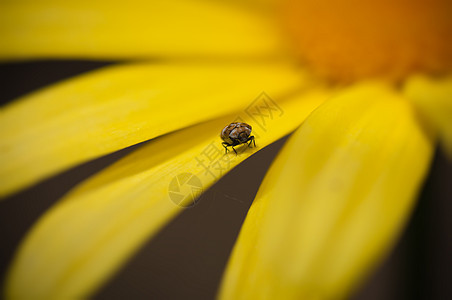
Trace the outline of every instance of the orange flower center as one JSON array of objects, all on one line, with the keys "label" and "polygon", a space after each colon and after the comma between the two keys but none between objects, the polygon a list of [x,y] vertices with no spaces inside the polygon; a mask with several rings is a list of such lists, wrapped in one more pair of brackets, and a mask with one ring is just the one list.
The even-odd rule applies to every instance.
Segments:
[{"label": "orange flower center", "polygon": [[445,73],[452,70],[452,1],[448,0],[300,0],[285,0],[283,7],[283,21],[293,42],[296,54],[318,74],[337,81],[346,82],[369,77],[384,77],[389,79],[398,80],[413,72]]}]

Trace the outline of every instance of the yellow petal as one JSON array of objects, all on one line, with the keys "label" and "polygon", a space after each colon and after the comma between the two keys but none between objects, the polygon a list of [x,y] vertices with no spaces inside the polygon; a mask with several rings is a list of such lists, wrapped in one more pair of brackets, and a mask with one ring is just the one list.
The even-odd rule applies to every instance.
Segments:
[{"label": "yellow petal", "polygon": [[224,59],[235,57],[252,57],[253,59],[277,55],[281,50],[282,42],[277,28],[270,18],[251,9],[218,1],[185,0],[162,1],[136,0],[125,1],[111,0],[89,1],[67,1],[49,0],[33,1],[20,0],[16,1],[1,1],[0,6],[0,59],[52,58],[91,58],[110,59],[168,57],[220,57]]},{"label": "yellow petal", "polygon": [[[10,299],[78,299],[87,297],[106,280],[150,237],[181,210],[177,196],[199,194],[232,168],[255,152],[295,129],[305,117],[327,97],[327,93],[320,89],[310,91],[289,100],[272,103],[267,99],[270,109],[260,100],[247,110],[172,133],[151,141],[136,151],[79,186],[42,217],[32,229],[21,246],[11,268],[7,283],[7,293]],[[233,120],[245,121],[253,126],[253,133],[256,137],[256,148],[249,148],[245,145],[237,148],[238,156],[231,152],[225,155],[219,136],[221,129]],[[193,190],[188,189],[190,185],[178,185],[183,178],[192,180]],[[193,198],[189,196],[182,205],[190,204]],[[256,118],[259,110],[263,114]]]},{"label": "yellow petal", "polygon": [[414,76],[408,80],[405,89],[405,94],[408,99],[412,100],[419,109],[421,114],[427,117],[428,121],[436,127],[439,132],[440,138],[445,151],[452,161],[452,77],[442,78],[429,78],[421,76]]},{"label": "yellow petal", "polygon": [[385,253],[396,237],[405,221],[429,164],[432,153],[432,141],[421,126],[409,103],[382,85],[369,83],[357,86],[324,104],[314,111],[288,141],[267,174],[247,217],[227,268],[220,293],[220,299],[342,299],[363,275]]},{"label": "yellow petal", "polygon": [[226,114],[249,105],[263,90],[276,99],[288,91],[307,85],[305,76],[298,71],[284,64],[246,65],[204,65],[135,64],[131,65],[111,67],[64,82],[22,98],[8,106],[0,109],[0,144],[0,196],[8,194],[81,162],[106,154],[180,128]]}]

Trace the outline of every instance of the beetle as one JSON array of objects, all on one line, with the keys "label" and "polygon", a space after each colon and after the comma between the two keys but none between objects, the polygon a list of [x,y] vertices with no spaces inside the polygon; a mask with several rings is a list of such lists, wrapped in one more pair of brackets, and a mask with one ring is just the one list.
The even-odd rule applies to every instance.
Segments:
[{"label": "beetle", "polygon": [[225,154],[229,151],[228,147],[232,147],[237,156],[237,152],[233,147],[241,144],[248,143],[249,148],[252,142],[256,148],[255,140],[254,136],[251,136],[252,127],[248,124],[241,122],[235,122],[230,124],[223,128],[221,132],[220,136],[224,142],[221,143],[225,149]]}]

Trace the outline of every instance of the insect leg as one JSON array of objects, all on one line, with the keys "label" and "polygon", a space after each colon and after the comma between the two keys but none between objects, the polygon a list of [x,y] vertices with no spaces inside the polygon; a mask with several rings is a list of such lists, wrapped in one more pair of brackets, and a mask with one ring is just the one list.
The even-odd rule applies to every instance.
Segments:
[{"label": "insect leg", "polygon": [[255,143],[255,139],[254,136],[250,136],[248,140],[249,141],[248,146],[249,148],[252,142],[254,145],[254,147],[256,147]]},{"label": "insect leg", "polygon": [[229,150],[227,147],[230,145],[225,142],[222,142],[222,144],[225,149],[225,155]]}]

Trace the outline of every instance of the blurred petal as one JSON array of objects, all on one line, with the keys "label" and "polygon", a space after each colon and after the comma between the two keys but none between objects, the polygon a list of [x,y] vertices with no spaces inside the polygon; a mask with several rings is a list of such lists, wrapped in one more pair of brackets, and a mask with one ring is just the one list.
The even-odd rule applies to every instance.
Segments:
[{"label": "blurred petal", "polygon": [[[307,92],[277,104],[284,113],[266,119],[266,127],[260,128],[255,120],[243,112],[204,123],[169,134],[149,142],[133,153],[101,172],[78,187],[44,215],[32,229],[21,246],[11,268],[7,283],[7,295],[13,299],[78,299],[87,297],[112,275],[143,243],[181,210],[178,198],[172,196],[199,194],[236,165],[257,151],[293,130],[305,119],[307,115],[327,97],[327,93],[320,89]],[[246,121],[253,126],[253,133],[256,137],[256,148],[249,148],[245,145],[237,148],[238,156],[231,152],[225,155],[219,136],[221,129],[236,118]],[[188,189],[189,185],[174,185],[175,181],[184,177],[194,179],[196,190]],[[185,202],[180,205],[190,204],[193,199],[189,195]]]},{"label": "blurred petal", "polygon": [[429,165],[432,152],[432,141],[420,125],[409,103],[382,85],[368,83],[351,89],[321,106],[313,112],[289,140],[270,169],[247,216],[227,269],[220,294],[220,299],[342,299],[362,277],[387,251],[400,231],[411,209],[414,199]]},{"label": "blurred petal", "polygon": [[278,29],[270,18],[252,7],[244,7],[221,1],[184,0],[162,1],[136,0],[123,1],[113,0],[87,1],[66,1],[52,0],[32,1],[21,0],[17,1],[1,1],[0,6],[0,59],[55,58],[81,58],[124,59],[157,57],[245,57],[260,58],[278,55],[283,44]]},{"label": "blurred petal", "polygon": [[284,64],[244,65],[200,65],[138,64],[106,68],[50,87],[25,97],[0,110],[0,196],[16,191],[67,168],[88,160],[190,125],[230,113],[248,105],[263,91],[276,98],[288,92],[306,85],[308,80],[301,72]]},{"label": "blurred petal", "polygon": [[452,77],[442,78],[444,79],[434,78],[429,78],[421,76],[414,76],[408,80],[405,89],[405,93],[406,97],[413,101],[418,108],[439,131],[440,138],[446,152],[452,161]]}]

